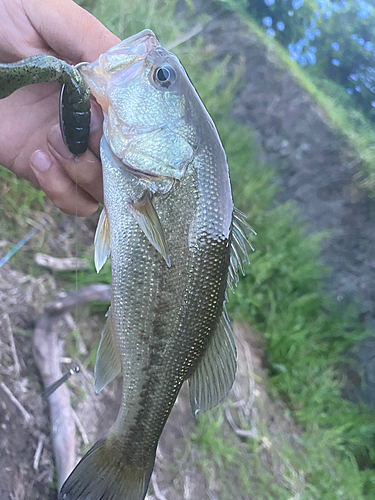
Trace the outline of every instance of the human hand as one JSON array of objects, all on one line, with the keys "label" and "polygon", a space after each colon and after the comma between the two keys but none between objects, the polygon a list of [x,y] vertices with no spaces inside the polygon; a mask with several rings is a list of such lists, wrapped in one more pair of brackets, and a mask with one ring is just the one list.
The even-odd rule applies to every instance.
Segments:
[{"label": "human hand", "polygon": [[[88,150],[76,160],[63,142],[59,126],[59,100],[60,88],[56,82],[31,85],[18,90],[8,97],[0,101],[0,164],[42,189],[58,208],[66,213],[87,216],[94,212],[103,197],[102,190],[101,164],[99,156],[99,145],[102,134],[102,114],[99,106],[95,101],[91,101],[92,107],[91,130]],[[110,32],[94,17],[71,0],[0,0],[0,63],[14,62],[41,53],[51,55],[73,64],[85,61],[92,62],[120,40]]]}]

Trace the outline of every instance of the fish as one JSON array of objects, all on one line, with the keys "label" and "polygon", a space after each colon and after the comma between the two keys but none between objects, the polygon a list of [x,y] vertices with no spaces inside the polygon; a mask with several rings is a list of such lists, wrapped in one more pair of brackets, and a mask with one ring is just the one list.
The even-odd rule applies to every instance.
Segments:
[{"label": "fish", "polygon": [[99,346],[94,374],[95,391],[99,392],[121,372],[123,378],[122,401],[117,418],[105,437],[99,440],[81,460],[63,485],[59,495],[59,500],[141,500],[145,497],[153,468],[158,441],[184,380],[188,380],[192,414],[211,409],[225,397],[233,384],[236,368],[236,349],[225,306],[228,287],[233,289],[244,262],[248,262],[247,244],[251,245],[245,216],[233,206],[226,156],[214,124],[177,57],[162,47],[152,31],[144,30],[113,47],[92,63],[80,66],[79,71],[103,110],[104,118],[101,152],[104,190],[104,208],[100,216],[95,237],[95,265],[98,272],[111,254],[112,272],[112,295],[110,308]]}]

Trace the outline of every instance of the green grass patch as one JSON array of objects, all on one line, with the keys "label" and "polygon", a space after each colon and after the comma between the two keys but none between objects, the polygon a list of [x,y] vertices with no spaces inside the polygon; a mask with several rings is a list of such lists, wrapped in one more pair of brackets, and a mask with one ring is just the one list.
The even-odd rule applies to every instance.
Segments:
[{"label": "green grass patch", "polygon": [[[0,239],[6,238],[8,245],[0,249],[0,258],[4,255],[39,222],[42,217],[40,212],[43,210],[46,197],[42,191],[35,188],[27,181],[19,178],[13,173],[1,166],[0,167],[0,233],[4,236]],[[12,265],[32,275],[37,276],[40,274],[40,270],[34,263],[33,259],[36,246],[42,251],[44,241],[45,231],[42,229],[19,251],[11,258]]]},{"label": "green grass patch", "polygon": [[[355,305],[343,308],[332,297],[324,295],[320,289],[321,280],[327,272],[320,259],[320,240],[324,235],[307,235],[305,228],[299,220],[297,211],[290,202],[271,209],[277,186],[272,182],[273,172],[268,167],[255,162],[253,139],[249,131],[213,114],[227,152],[236,206],[249,215],[249,221],[259,234],[254,243],[257,250],[251,257],[252,265],[247,268],[247,277],[241,280],[234,296],[230,298],[228,309],[232,317],[248,322],[266,337],[270,377],[269,388],[274,397],[283,397],[290,407],[292,418],[305,429],[302,438],[302,457],[290,461],[293,469],[301,470],[308,484],[309,495],[300,498],[336,499],[338,490],[341,498],[371,498],[375,494],[372,450],[375,440],[375,423],[369,410],[341,398],[341,391],[345,381],[346,354],[366,333],[357,327],[357,309]],[[285,498],[285,485],[279,485],[277,491],[266,490],[270,496],[258,494],[255,498]],[[279,452],[281,461],[285,453],[292,456],[293,449]],[[218,450],[211,446],[212,457],[218,455]],[[366,464],[363,471],[359,470],[357,462]],[[253,480],[249,495],[255,486]],[[204,428],[206,421],[198,424]],[[266,485],[269,479],[266,473]]]},{"label": "green grass patch", "polygon": [[1,166],[0,167],[1,199],[0,211],[2,216],[1,219],[8,217],[13,219],[20,219],[24,217],[27,217],[31,210],[41,210],[43,207],[43,203],[46,195],[40,190],[35,189],[29,182],[19,178],[13,173]]},{"label": "green grass patch", "polygon": [[253,438],[238,438],[226,422],[222,406],[198,416],[194,432],[189,440],[199,451],[198,463],[206,478],[207,484],[217,488],[216,496],[222,500],[229,500],[233,498],[240,500],[289,500],[294,497],[303,500],[336,500],[340,498],[347,500],[363,500],[372,498],[374,475],[370,470],[360,471],[356,461],[352,456],[341,457],[332,450],[332,443],[327,441],[327,431],[308,430],[300,434],[284,435],[285,431],[277,418],[273,422],[271,432],[269,421],[270,413],[280,411],[269,403],[265,407],[259,406],[256,399],[255,405],[259,413],[256,427],[257,435]]}]

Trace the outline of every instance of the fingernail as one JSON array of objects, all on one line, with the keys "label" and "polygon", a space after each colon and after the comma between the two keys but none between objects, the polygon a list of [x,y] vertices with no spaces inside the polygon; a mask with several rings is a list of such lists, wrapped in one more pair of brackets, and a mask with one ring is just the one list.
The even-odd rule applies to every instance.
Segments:
[{"label": "fingernail", "polygon": [[48,170],[51,166],[52,162],[48,154],[45,152],[41,150],[36,150],[31,157],[31,167],[39,172],[44,172]]},{"label": "fingernail", "polygon": [[48,135],[48,141],[52,147],[59,155],[68,160],[73,160],[74,156],[69,150],[63,141],[59,125],[55,125],[51,130]]}]

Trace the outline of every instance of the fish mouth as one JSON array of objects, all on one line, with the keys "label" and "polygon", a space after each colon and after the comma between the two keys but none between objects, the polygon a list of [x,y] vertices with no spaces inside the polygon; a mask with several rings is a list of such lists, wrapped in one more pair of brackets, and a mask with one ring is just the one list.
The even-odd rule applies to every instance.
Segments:
[{"label": "fish mouth", "polygon": [[145,61],[150,52],[161,45],[160,44],[151,30],[143,30],[143,31],[128,38],[119,43],[100,56],[97,60],[92,63],[84,63],[79,66],[79,71],[91,91],[106,113],[110,103],[107,97],[108,85],[123,86],[136,77],[143,71]]},{"label": "fish mouth", "polygon": [[110,49],[104,54],[100,55],[98,62],[102,70],[112,74],[120,70],[122,71],[128,69],[133,64],[138,61],[144,61],[151,51],[160,46],[160,45],[154,33],[150,30],[146,29],[141,32],[130,37],[124,40]]},{"label": "fish mouth", "polygon": [[121,42],[107,51],[107,54],[114,54],[119,52],[122,54],[126,53],[130,55],[137,55],[143,57],[147,56],[149,52],[160,45],[154,33],[150,29],[146,29],[138,33],[131,36]]}]

